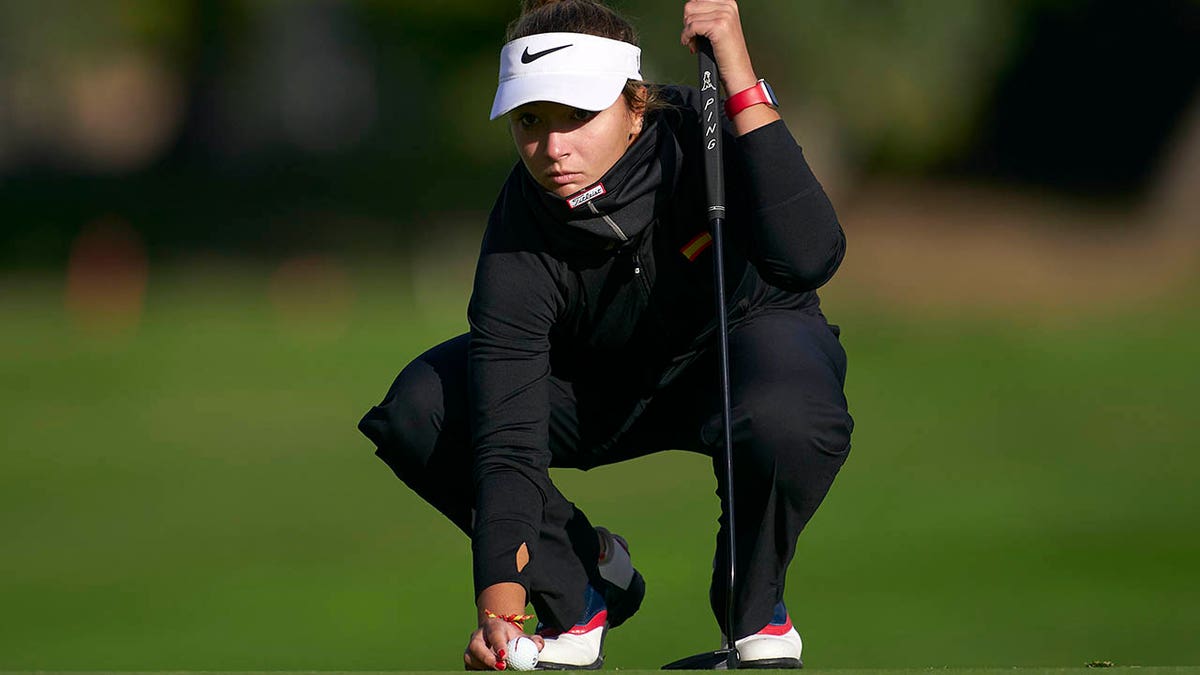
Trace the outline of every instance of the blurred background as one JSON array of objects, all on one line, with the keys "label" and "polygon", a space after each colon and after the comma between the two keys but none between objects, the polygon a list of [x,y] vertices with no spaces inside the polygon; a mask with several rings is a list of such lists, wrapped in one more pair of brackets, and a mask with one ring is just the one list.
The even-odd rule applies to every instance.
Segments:
[{"label": "blurred background", "polygon": [[[0,0],[0,670],[457,669],[473,617],[468,541],[392,476],[354,426],[406,363],[430,346],[462,332],[475,255],[493,197],[516,158],[504,124],[487,122],[505,24],[519,12],[515,0],[292,2],[237,0]],[[1101,658],[1122,665],[1200,665],[1200,421],[1200,3],[1195,0],[808,0],[793,2],[741,2],[755,67],[779,92],[785,117],[835,204],[850,241],[846,264],[821,295],[850,355],[848,397],[858,424],[851,459],[799,544],[786,595],[810,667],[1077,666]],[[650,587],[641,615],[608,639],[608,667],[649,668],[720,642],[706,599],[718,505],[707,459],[666,453],[591,472],[556,472],[555,481],[596,521],[626,536]],[[682,2],[612,2],[640,27],[648,80],[691,84],[695,61],[678,43]]]}]

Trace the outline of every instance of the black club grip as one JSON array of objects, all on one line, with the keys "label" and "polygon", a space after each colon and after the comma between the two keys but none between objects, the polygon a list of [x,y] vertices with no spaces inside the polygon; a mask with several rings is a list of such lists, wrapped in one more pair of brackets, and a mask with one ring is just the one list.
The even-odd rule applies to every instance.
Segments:
[{"label": "black club grip", "polygon": [[725,196],[722,157],[722,121],[720,88],[720,78],[711,43],[707,38],[696,37],[699,67],[699,85],[702,102],[701,116],[707,195],[707,211],[709,220],[725,217]]}]

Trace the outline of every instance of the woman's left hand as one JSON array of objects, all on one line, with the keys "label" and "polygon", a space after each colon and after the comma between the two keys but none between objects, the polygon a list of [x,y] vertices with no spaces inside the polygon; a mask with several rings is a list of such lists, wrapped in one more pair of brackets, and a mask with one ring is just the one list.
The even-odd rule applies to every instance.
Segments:
[{"label": "woman's left hand", "polygon": [[739,12],[736,0],[690,0],[685,4],[683,19],[684,29],[681,35],[681,43],[689,47],[692,53],[696,53],[695,37],[700,36],[706,37],[712,44],[714,54],[726,92],[732,94],[754,86],[757,80],[749,55],[742,29]]}]

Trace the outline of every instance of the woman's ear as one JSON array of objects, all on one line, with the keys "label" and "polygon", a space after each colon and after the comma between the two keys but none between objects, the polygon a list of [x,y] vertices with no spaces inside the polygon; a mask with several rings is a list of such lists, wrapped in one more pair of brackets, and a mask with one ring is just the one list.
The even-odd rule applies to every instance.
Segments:
[{"label": "woman's ear", "polygon": [[631,131],[628,140],[632,140],[642,132],[643,128],[646,109],[645,103],[649,94],[648,88],[643,84],[638,87],[637,103],[629,105],[629,112],[631,116]]},{"label": "woman's ear", "polygon": [[645,118],[644,111],[640,110],[631,111],[631,125],[629,137],[629,140],[632,140],[642,132]]}]

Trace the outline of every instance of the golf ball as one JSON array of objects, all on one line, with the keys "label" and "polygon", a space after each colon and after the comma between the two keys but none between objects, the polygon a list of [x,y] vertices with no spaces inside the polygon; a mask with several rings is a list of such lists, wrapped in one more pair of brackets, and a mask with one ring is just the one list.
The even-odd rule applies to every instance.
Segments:
[{"label": "golf ball", "polygon": [[521,636],[507,642],[505,662],[508,670],[523,671],[530,671],[534,669],[538,661],[539,651],[536,645],[531,639]]}]

